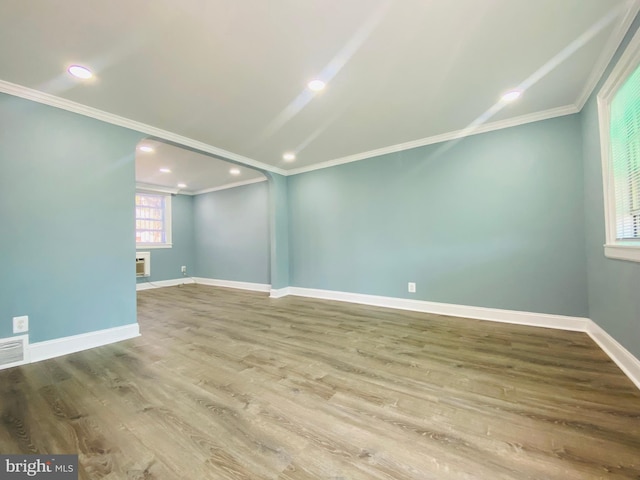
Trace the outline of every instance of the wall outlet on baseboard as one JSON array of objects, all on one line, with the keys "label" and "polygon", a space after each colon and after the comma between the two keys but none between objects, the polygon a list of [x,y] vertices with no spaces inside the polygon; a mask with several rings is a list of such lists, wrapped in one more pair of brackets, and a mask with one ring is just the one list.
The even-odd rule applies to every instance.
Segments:
[{"label": "wall outlet on baseboard", "polygon": [[416,283],[414,282],[409,282],[408,285],[408,292],[411,293],[416,293]]},{"label": "wall outlet on baseboard", "polygon": [[186,274],[187,272],[187,267],[185,266],[181,266],[181,272],[182,274]]},{"label": "wall outlet on baseboard", "polygon": [[20,333],[27,332],[29,328],[28,325],[28,316],[24,315],[26,316],[23,316],[13,317],[13,333]]}]

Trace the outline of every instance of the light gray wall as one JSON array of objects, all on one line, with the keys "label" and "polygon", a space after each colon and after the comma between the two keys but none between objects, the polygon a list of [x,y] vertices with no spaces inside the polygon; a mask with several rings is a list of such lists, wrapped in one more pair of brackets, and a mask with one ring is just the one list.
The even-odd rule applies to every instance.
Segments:
[{"label": "light gray wall", "polygon": [[269,180],[269,206],[270,212],[269,216],[270,224],[270,268],[271,272],[270,276],[272,289],[281,289],[290,285],[289,228],[288,193],[288,182],[287,177],[270,172],[266,174]]},{"label": "light gray wall", "polygon": [[195,196],[193,206],[194,215],[195,265],[195,276],[208,278],[266,284],[270,284],[269,211],[269,196],[268,183],[264,182],[257,183]]},{"label": "light gray wall", "polygon": [[[429,146],[289,177],[288,186],[291,284],[295,286],[544,313],[585,316],[588,310],[584,240],[582,157],[580,116],[573,115],[474,136],[456,142]],[[417,283],[417,294],[406,293],[409,281]]]},{"label": "light gray wall", "polygon": [[12,336],[11,317],[28,314],[30,322],[30,342],[37,342],[129,324],[136,323],[134,208],[135,177],[134,156],[136,144],[145,135],[79,115],[0,93],[0,337]]},{"label": "light gray wall", "polygon": [[[288,258],[277,268],[296,286],[547,313],[590,316],[636,356],[640,356],[640,264],[608,259],[603,256],[604,226],[600,148],[595,93],[580,114],[474,136],[452,143],[435,145],[285,178],[278,178],[281,222],[289,231]],[[135,322],[133,211],[135,146],[145,135],[23,99],[0,94],[0,217],[3,227],[0,237],[0,337],[11,335],[10,317],[25,314],[30,316],[32,343]],[[174,211],[175,252],[153,252],[153,279],[177,278],[184,263],[194,276],[269,284],[269,194],[266,182],[179,200]],[[418,282],[415,296],[406,292],[407,281]],[[636,19],[624,46],[640,24]]]},{"label": "light gray wall", "polygon": [[186,195],[173,195],[172,200],[172,248],[149,249],[142,247],[136,250],[141,251],[149,251],[151,255],[151,277],[137,278],[137,283],[143,283],[182,278],[181,266],[186,266],[188,275],[193,275],[195,264],[193,201],[193,197]]},{"label": "light gray wall", "polygon": [[589,309],[590,317],[638,358],[640,358],[640,263],[610,259],[604,257],[605,229],[602,170],[596,96],[629,41],[640,25],[640,20],[636,19],[624,41],[594,92],[581,113],[584,157],[584,192],[586,249],[588,261]]}]

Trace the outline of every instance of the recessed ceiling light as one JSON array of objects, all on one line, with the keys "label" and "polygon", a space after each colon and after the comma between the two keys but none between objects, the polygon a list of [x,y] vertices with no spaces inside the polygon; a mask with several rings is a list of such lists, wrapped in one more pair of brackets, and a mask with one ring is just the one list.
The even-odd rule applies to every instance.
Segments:
[{"label": "recessed ceiling light", "polygon": [[295,153],[289,152],[288,152],[283,155],[283,159],[286,161],[292,161],[296,159],[296,157]]},{"label": "recessed ceiling light", "polygon": [[324,89],[326,85],[322,80],[315,79],[317,80],[315,80],[310,81],[307,86],[310,90],[315,91],[320,91]]},{"label": "recessed ceiling light", "polygon": [[239,169],[237,168],[233,168],[229,170],[230,174],[235,175],[239,175],[241,173]]},{"label": "recessed ceiling light", "polygon": [[83,66],[79,65],[72,65],[68,67],[68,73],[77,78],[84,79],[88,79],[93,76],[92,72],[87,68]]},{"label": "recessed ceiling light", "polygon": [[139,150],[145,152],[153,152],[154,150],[153,148],[149,146],[144,145],[139,147]]},{"label": "recessed ceiling light", "polygon": [[522,91],[518,90],[513,90],[508,92],[501,97],[502,101],[506,102],[510,102],[515,100],[519,98],[522,94]]},{"label": "recessed ceiling light", "polygon": [[171,170],[168,168],[161,168],[158,170],[162,173],[171,173]]},{"label": "recessed ceiling light", "polygon": [[186,184],[182,183],[178,183],[177,186],[179,188],[186,188],[187,186]]}]

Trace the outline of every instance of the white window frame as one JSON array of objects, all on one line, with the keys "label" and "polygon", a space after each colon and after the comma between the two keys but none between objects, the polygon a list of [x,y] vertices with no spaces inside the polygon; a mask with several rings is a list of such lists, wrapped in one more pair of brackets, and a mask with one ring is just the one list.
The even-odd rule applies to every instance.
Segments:
[{"label": "white window frame", "polygon": [[604,246],[604,253],[606,257],[615,259],[640,262],[640,241],[628,240],[618,240],[616,228],[616,201],[615,197],[613,167],[610,137],[610,106],[617,92],[640,65],[640,29],[634,36],[625,50],[620,59],[603,85],[597,96],[601,150],[603,181],[605,226],[606,242]]},{"label": "white window frame", "polygon": [[136,190],[136,194],[163,196],[165,197],[164,215],[165,243],[140,243],[136,242],[136,249],[172,248],[172,225],[171,202],[171,194],[162,191],[140,190]]}]

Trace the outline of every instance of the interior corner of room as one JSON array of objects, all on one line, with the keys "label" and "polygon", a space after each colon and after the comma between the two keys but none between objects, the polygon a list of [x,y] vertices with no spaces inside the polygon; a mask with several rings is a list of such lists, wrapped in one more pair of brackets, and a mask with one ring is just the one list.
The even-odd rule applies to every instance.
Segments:
[{"label": "interior corner of room", "polygon": [[[335,34],[324,41],[340,54],[314,66],[323,77],[290,89],[265,81],[263,100],[245,80],[191,79],[181,86],[184,104],[170,99],[171,81],[160,77],[148,90],[184,116],[177,122],[147,98],[148,111],[138,111],[118,96],[123,79],[106,64],[94,85],[71,85],[56,77],[45,81],[0,47],[0,249],[0,370],[110,345],[126,358],[125,340],[144,342],[145,325],[138,321],[140,304],[149,312],[172,304],[173,298],[199,302],[219,294],[221,306],[277,316],[286,311],[286,323],[272,329],[251,318],[234,337],[233,325],[215,324],[235,345],[255,327],[279,347],[294,326],[296,308],[315,320],[290,335],[294,339],[317,334],[326,325],[314,314],[324,313],[337,337],[343,327],[353,339],[357,328],[333,322],[340,315],[366,331],[366,315],[378,315],[376,326],[393,324],[394,318],[376,307],[402,312],[403,329],[431,318],[439,334],[457,319],[487,320],[481,324],[465,323],[464,331],[497,342],[512,333],[508,324],[558,330],[559,340],[538,339],[533,330],[521,330],[535,342],[580,352],[591,344],[565,332],[584,332],[597,346],[599,367],[611,360],[640,390],[640,140],[633,161],[616,158],[614,99],[634,72],[640,72],[640,3],[615,0],[610,6],[594,1],[572,11],[581,27],[553,28],[535,52],[545,64],[536,71],[505,70],[505,78],[492,83],[493,74],[512,57],[488,56],[462,40],[451,45],[450,62],[428,75],[423,71],[401,77],[376,68],[378,51],[392,69],[411,66],[388,52],[402,47],[424,63],[423,50],[375,25],[391,16],[419,34],[418,17],[426,21],[433,6],[421,5],[413,21],[409,6],[380,1],[375,9],[360,1],[339,7],[346,18],[336,19]],[[311,362],[291,377],[279,376],[282,359],[269,356],[268,344],[256,343],[243,361],[224,351],[225,381],[258,362],[278,389],[284,383],[294,397],[310,378],[328,377],[313,393],[318,398],[343,386],[349,366],[336,367],[335,375],[315,371]],[[477,89],[456,76],[456,53],[475,66]],[[355,67],[376,72],[375,85],[360,88],[345,75]],[[236,60],[212,53],[212,62],[253,79],[263,70],[241,70]],[[616,196],[615,162],[630,162],[623,195]],[[190,306],[198,321],[182,323],[176,338],[199,331],[197,307]],[[172,20],[186,32],[196,16],[183,9]],[[534,2],[499,2],[507,9],[537,12]],[[340,345],[355,355],[384,358],[384,353],[361,352],[355,340]],[[483,21],[490,2],[462,2]],[[412,95],[428,77],[431,90],[416,108]],[[384,397],[374,416],[396,415],[395,406]],[[228,95],[207,97],[208,107],[197,109],[213,85]],[[200,32],[202,44],[216,45],[215,33]],[[502,43],[487,30],[483,41],[497,49]],[[631,389],[621,388],[620,401],[633,404]],[[170,343],[161,343],[144,347],[153,355]],[[276,64],[284,79],[293,77],[287,65]],[[255,42],[233,53],[265,49]],[[154,341],[171,332],[152,327]],[[284,49],[289,42],[283,32],[275,44]],[[571,366],[558,374],[570,384]],[[219,287],[233,289],[226,304]],[[143,30],[159,39],[158,25]],[[80,356],[75,368],[90,373]],[[0,18],[0,30],[17,28]],[[349,311],[345,303],[371,307]],[[153,8],[158,21],[166,22],[165,14]],[[362,21],[355,4],[370,14]],[[351,398],[339,397],[348,413]],[[606,391],[606,381],[590,383]],[[470,88],[449,91],[452,83]],[[636,431],[631,447],[640,448]],[[639,98],[640,86],[627,97]]]},{"label": "interior corner of room", "polygon": [[[638,298],[631,286],[638,283],[639,265],[603,255],[603,190],[596,96],[634,34],[635,24],[577,113],[569,109],[537,121],[528,120],[450,135],[390,149],[304,167],[266,164],[125,119],[98,111],[79,111],[76,104],[4,82],[1,106],[5,126],[2,131],[3,188],[2,217],[11,227],[3,237],[5,257],[2,311],[7,319],[26,314],[30,320],[29,341],[33,344],[136,324],[135,290],[195,282],[272,292],[273,297],[295,294],[491,318],[504,316],[502,312],[523,312],[530,317],[548,315],[591,320],[634,356],[639,357]],[[134,276],[134,245],[130,242],[135,192],[150,189],[172,196],[171,248],[136,247],[149,256],[148,274]],[[197,186],[177,187],[179,169],[182,163],[218,165],[216,175],[193,175]],[[0,337],[12,336],[10,321],[0,323]],[[233,168],[243,170],[238,179],[227,173]]]}]

